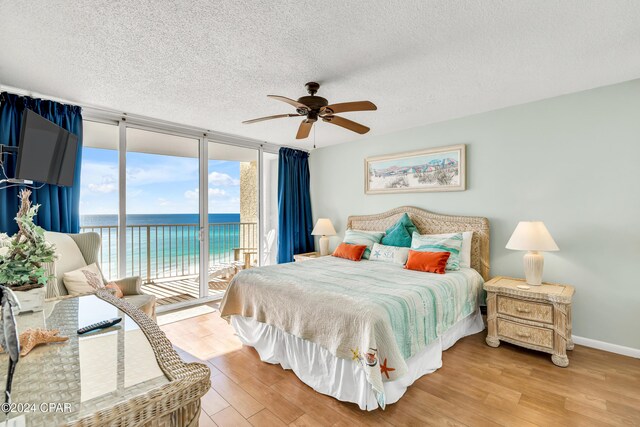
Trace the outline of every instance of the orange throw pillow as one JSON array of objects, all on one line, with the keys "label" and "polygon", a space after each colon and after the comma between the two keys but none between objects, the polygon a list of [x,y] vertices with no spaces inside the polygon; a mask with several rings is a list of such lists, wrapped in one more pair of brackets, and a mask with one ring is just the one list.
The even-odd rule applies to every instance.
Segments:
[{"label": "orange throw pillow", "polygon": [[116,298],[123,298],[123,293],[120,287],[114,282],[110,282],[105,285],[106,290],[107,289],[112,290],[113,294]]},{"label": "orange throw pillow", "polygon": [[440,274],[444,274],[447,261],[450,256],[450,252],[423,252],[410,250],[405,268],[411,270],[435,273]]},{"label": "orange throw pillow", "polygon": [[367,247],[366,245],[357,245],[345,243],[341,243],[336,249],[333,254],[333,256],[351,260],[354,261],[360,261]]}]

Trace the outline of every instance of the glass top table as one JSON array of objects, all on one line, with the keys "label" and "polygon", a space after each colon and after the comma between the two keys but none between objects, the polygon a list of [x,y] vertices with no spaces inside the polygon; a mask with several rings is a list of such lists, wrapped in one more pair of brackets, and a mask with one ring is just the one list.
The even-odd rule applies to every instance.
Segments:
[{"label": "glass top table", "polygon": [[[17,363],[13,381],[11,410],[6,419],[0,412],[0,426],[47,426],[74,423],[85,418],[103,423],[116,415],[110,413],[116,411],[119,420],[128,411],[137,422],[146,410],[155,416],[161,415],[145,406],[145,398],[150,405],[157,404],[162,398],[175,400],[174,393],[185,393],[195,396],[192,390],[184,390],[184,380],[194,380],[203,390],[196,400],[199,411],[199,398],[209,387],[208,368],[200,364],[184,364],[156,324],[140,311],[102,291],[98,296],[92,295],[48,301],[42,312],[24,313],[16,316],[19,333],[29,328],[60,329],[60,336],[70,337],[68,341],[37,346]],[[122,322],[112,327],[79,336],[76,331],[80,327],[115,317],[122,317]],[[0,357],[0,384],[4,391],[9,358],[4,352]],[[185,375],[185,368],[196,368]]]}]

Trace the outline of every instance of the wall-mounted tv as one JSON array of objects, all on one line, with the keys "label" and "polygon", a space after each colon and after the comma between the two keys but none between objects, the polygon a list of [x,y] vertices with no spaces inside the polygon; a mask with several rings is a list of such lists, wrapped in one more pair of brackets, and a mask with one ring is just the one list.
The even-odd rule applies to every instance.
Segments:
[{"label": "wall-mounted tv", "polygon": [[62,186],[72,186],[74,181],[78,140],[77,136],[69,132],[27,108],[23,114],[16,171],[16,178]]}]

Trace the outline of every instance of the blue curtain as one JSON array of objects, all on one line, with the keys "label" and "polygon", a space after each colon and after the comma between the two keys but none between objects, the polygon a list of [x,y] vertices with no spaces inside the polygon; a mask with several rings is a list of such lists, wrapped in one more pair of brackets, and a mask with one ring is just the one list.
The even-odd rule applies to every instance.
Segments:
[{"label": "blue curtain", "polygon": [[[33,191],[32,203],[41,205],[35,222],[46,230],[73,233],[79,232],[80,167],[81,163],[83,126],[82,121],[81,108],[77,106],[67,105],[52,101],[32,98],[3,92],[0,96],[0,144],[11,146],[18,146],[23,113],[25,109],[29,109],[78,136],[78,149],[74,183],[73,187],[61,187],[53,185],[45,185],[41,188]],[[19,206],[18,194],[21,187],[12,187],[0,190],[0,231],[11,235],[17,231],[17,226],[14,220]],[[4,154],[3,158],[6,172],[9,177],[14,177],[17,156]]]},{"label": "blue curtain", "polygon": [[278,263],[284,263],[293,261],[293,255],[296,254],[309,252],[314,250],[314,241],[311,235],[313,227],[310,196],[310,177],[307,152],[283,147],[279,151],[278,194],[279,223],[278,238]]}]

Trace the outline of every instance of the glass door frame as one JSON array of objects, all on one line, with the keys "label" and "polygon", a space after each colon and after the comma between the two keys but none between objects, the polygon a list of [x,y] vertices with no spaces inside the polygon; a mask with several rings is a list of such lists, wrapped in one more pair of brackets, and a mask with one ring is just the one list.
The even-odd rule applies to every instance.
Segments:
[{"label": "glass door frame", "polygon": [[[281,146],[235,135],[188,126],[138,115],[128,115],[121,112],[88,106],[83,106],[83,115],[85,120],[115,125],[119,127],[118,157],[118,277],[126,277],[126,162],[126,133],[127,127],[195,139],[199,140],[200,174],[200,188],[208,188],[208,142],[257,149],[258,183],[258,264],[262,266],[264,255],[264,249],[265,237],[263,232],[265,224],[263,177],[264,162],[263,153],[277,154]],[[200,296],[208,291],[209,251],[209,243],[208,191],[199,191],[200,231]],[[164,306],[171,310],[185,306],[201,304],[209,300],[216,300],[215,296]],[[160,305],[157,312],[165,311]]]},{"label": "glass door frame", "polygon": [[[208,283],[205,275],[208,271],[206,252],[206,244],[203,238],[203,229],[206,229],[202,212],[203,200],[206,200],[206,193],[200,190],[207,179],[206,169],[202,169],[203,150],[206,153],[205,139],[204,135],[196,136],[190,133],[178,132],[160,127],[153,127],[121,120],[119,124],[119,162],[118,166],[119,178],[118,182],[119,188],[118,240],[118,253],[119,277],[126,277],[126,251],[127,243],[126,238],[127,190],[126,164],[127,148],[127,129],[133,129],[191,139],[198,142],[198,168],[199,198],[198,203],[199,225],[199,248],[200,252],[198,277],[199,289],[199,297],[193,301],[200,303],[208,299]],[[177,303],[156,307],[160,312],[166,309],[171,310],[194,302],[188,301],[184,303]]]},{"label": "glass door frame", "polygon": [[[264,246],[264,239],[263,232],[264,228],[263,219],[263,193],[262,189],[263,179],[263,154],[265,151],[263,145],[254,146],[239,142],[222,141],[215,138],[209,137],[205,134],[203,151],[200,153],[205,153],[201,157],[204,161],[205,168],[203,176],[205,188],[208,188],[208,151],[209,143],[231,146],[255,150],[257,155],[257,180],[256,184],[258,188],[257,212],[258,236],[257,242],[258,250],[257,260],[260,267],[262,265]],[[207,251],[207,274],[208,272],[208,262],[209,238],[209,229],[208,214],[209,210],[208,203],[208,192],[201,192],[204,197],[204,207],[207,213],[204,219],[204,233]],[[203,284],[208,288],[208,283]]]},{"label": "glass door frame", "polygon": [[194,300],[157,307],[158,312],[175,309],[218,299],[214,297],[202,296],[208,294],[209,247],[208,192],[201,189],[208,188],[208,142],[257,150],[258,221],[258,265],[263,265],[265,240],[264,231],[264,195],[263,153],[277,154],[280,146],[238,136],[181,125],[175,123],[133,115],[128,116],[118,112],[87,106],[83,110],[85,120],[117,125],[119,129],[118,156],[118,277],[126,277],[126,184],[126,156],[127,152],[126,135],[127,128],[131,128],[198,140],[199,148],[199,202],[200,234],[199,238],[200,256],[199,274],[200,298]]}]

